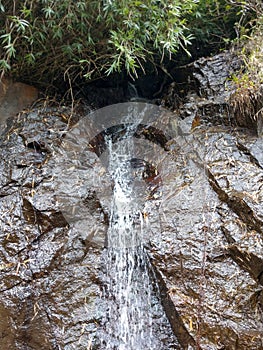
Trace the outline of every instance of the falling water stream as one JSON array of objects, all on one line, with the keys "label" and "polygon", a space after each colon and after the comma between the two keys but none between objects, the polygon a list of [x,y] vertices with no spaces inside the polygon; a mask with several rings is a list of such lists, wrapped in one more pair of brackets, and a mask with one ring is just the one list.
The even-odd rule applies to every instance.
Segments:
[{"label": "falling water stream", "polygon": [[[122,350],[163,349],[159,333],[161,327],[154,318],[165,318],[156,294],[156,284],[153,283],[150,271],[150,264],[143,243],[143,239],[147,232],[147,228],[142,215],[143,198],[145,194],[145,188],[143,184],[142,171],[139,165],[135,167],[132,161],[134,153],[134,140],[133,135],[140,120],[131,123],[127,118],[123,122],[128,125],[121,141],[114,144],[109,136],[107,140],[109,155],[109,172],[113,182],[113,195],[108,233],[108,246],[105,257],[106,275],[104,298],[107,305],[104,322],[105,326],[105,331],[103,339],[103,349],[112,350]],[[165,320],[167,327],[169,321]]]}]

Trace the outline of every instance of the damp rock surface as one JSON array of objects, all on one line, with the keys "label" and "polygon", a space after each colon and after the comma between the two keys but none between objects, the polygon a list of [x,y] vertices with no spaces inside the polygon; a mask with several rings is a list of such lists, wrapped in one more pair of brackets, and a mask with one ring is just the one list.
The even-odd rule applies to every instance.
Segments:
[{"label": "damp rock surface", "polygon": [[152,215],[152,237],[149,251],[162,291],[163,304],[174,330],[184,349],[193,348],[210,350],[214,349],[257,350],[262,349],[263,322],[262,303],[263,243],[263,170],[262,163],[263,141],[253,130],[239,127],[227,106],[227,99],[232,86],[225,87],[232,69],[238,69],[239,62],[234,59],[230,65],[226,63],[232,55],[221,54],[212,58],[199,60],[190,67],[198,88],[193,90],[177,105],[178,98],[174,85],[168,91],[168,107],[173,109],[179,120],[179,135],[170,146],[169,160],[163,169],[164,187],[162,202],[157,216]]},{"label": "damp rock surface", "polygon": [[[178,337],[182,332],[178,327],[178,318],[182,324],[189,346],[193,344],[194,348],[207,349],[261,349],[263,329],[262,316],[262,279],[263,263],[262,250],[263,246],[262,231],[262,200],[263,170],[257,161],[252,162],[248,153],[244,154],[238,146],[240,141],[239,134],[232,135],[228,132],[211,133],[207,130],[203,133],[189,135],[181,152],[171,152],[171,157],[176,164],[177,173],[173,173],[177,181],[170,177],[166,196],[159,211],[160,224],[155,223],[150,254],[153,264],[159,272],[159,283],[164,285],[163,301]],[[177,317],[173,319],[171,304]],[[193,151],[198,155],[193,161]],[[244,134],[241,142],[245,140]],[[251,143],[251,137],[247,136]],[[253,140],[259,144],[258,140]]]},{"label": "damp rock surface", "polygon": [[[196,94],[189,97],[184,104],[174,104],[174,121],[178,128],[178,135],[165,144],[158,175],[151,184],[156,187],[142,213],[146,225],[147,235],[146,247],[156,298],[153,303],[156,307],[156,324],[161,327],[161,340],[164,349],[193,350],[261,350],[263,346],[263,176],[263,141],[247,129],[236,128],[233,124],[219,123],[217,118],[212,118],[211,110],[203,110],[203,118],[207,117],[210,123],[199,123],[196,119],[195,104],[200,106],[200,96]],[[74,120],[71,111],[64,107],[52,108],[43,106],[21,115],[10,124],[0,139],[0,348],[14,350],[70,350],[103,349],[99,335],[103,333],[101,328],[106,306],[101,301],[103,278],[103,258],[107,244],[105,236],[109,218],[106,198],[110,197],[112,184],[104,169],[97,165],[94,152],[90,157],[72,158],[75,164],[53,161],[60,156],[60,145]],[[73,197],[78,180],[78,199],[82,199],[79,209],[87,214],[86,221],[69,224],[67,215],[75,216],[74,207],[78,203]],[[71,193],[70,213],[61,210],[61,203],[56,196],[57,185],[61,192]],[[219,78],[218,58],[213,71],[212,60],[208,61],[209,72],[216,74],[219,85],[226,80],[226,74]],[[222,93],[222,88],[209,83],[214,88],[207,92],[206,99],[214,99]],[[92,168],[99,175],[92,181],[85,185]],[[67,172],[74,165],[78,171],[76,177],[67,176]],[[83,152],[78,143],[71,145],[73,152]],[[202,60],[197,69],[206,72],[206,62]],[[100,184],[105,190],[104,196],[99,191]],[[160,301],[163,309],[163,315],[157,305]],[[226,117],[223,107],[222,118]],[[206,82],[210,77],[202,77]]]},{"label": "damp rock surface", "polygon": [[63,108],[58,114],[56,110],[48,111],[43,107],[28,114],[23,114],[1,138],[1,170],[0,209],[1,213],[0,226],[0,266],[1,282],[0,291],[1,295],[0,310],[0,340],[1,348],[10,350],[37,349],[87,349],[90,343],[94,345],[94,338],[100,316],[97,312],[96,299],[101,291],[99,277],[101,248],[88,246],[80,235],[69,227],[57,204],[52,181],[52,168],[48,165],[54,148],[61,142],[61,134],[67,129],[68,123],[64,120]]}]

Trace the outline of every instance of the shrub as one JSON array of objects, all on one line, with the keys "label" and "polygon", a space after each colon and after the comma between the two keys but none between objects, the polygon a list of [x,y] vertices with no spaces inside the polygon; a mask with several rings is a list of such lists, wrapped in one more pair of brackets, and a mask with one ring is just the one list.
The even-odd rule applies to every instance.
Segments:
[{"label": "shrub", "polygon": [[190,41],[191,36],[187,28],[186,15],[195,10],[196,0],[174,0],[165,2],[160,0],[99,0],[81,1],[65,0],[61,1],[45,0],[25,0],[20,2],[6,1],[0,1],[0,9],[1,13],[0,24],[1,56],[0,67],[3,72],[11,69],[14,74],[36,80],[49,81],[64,75],[72,79],[80,75],[92,79],[124,69],[132,76],[136,78],[138,70],[143,70],[145,61],[159,61],[177,51],[179,47],[185,48]]},{"label": "shrub", "polygon": [[239,48],[239,54],[244,62],[242,70],[237,75],[232,77],[232,80],[234,84],[234,91],[230,97],[230,105],[239,125],[244,126],[252,127],[257,130],[258,134],[262,135],[263,115],[263,49],[262,45],[263,35],[263,5],[261,1],[253,0],[249,0],[244,5],[246,10],[252,10],[256,15],[256,20],[253,21],[253,28],[249,36],[244,30],[244,35],[240,37],[238,44]]},{"label": "shrub", "polygon": [[226,40],[233,31],[234,21],[241,16],[238,12],[240,7],[231,7],[227,0],[111,0],[23,0],[19,1],[9,0],[0,0],[0,69],[2,73],[10,71],[12,75],[36,85],[43,85],[52,83],[58,87],[64,78],[72,83],[79,78],[95,79],[116,72],[125,71],[134,78],[144,71],[148,64],[161,64],[172,57],[178,51],[185,55],[190,55],[189,46],[194,34],[199,42],[213,44],[213,40],[220,37]]}]

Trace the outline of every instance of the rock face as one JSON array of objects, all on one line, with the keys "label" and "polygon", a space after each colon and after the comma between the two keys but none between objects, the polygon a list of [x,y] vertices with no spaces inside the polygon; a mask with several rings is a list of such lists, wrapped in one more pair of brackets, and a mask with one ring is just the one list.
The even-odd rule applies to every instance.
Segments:
[{"label": "rock face", "polygon": [[[147,214],[149,222],[149,241],[147,248],[152,267],[152,278],[157,284],[164,311],[168,318],[177,341],[171,343],[167,349],[238,350],[261,350],[263,346],[263,256],[263,141],[249,130],[224,122],[227,118],[227,108],[219,108],[225,82],[227,65],[220,66],[216,56],[214,68],[212,59],[196,62],[190,75],[200,80],[199,91],[190,93],[178,103],[177,94],[172,87],[163,99],[174,111],[175,121],[179,128],[178,136],[168,142],[160,173],[163,193]],[[53,158],[74,117],[67,108],[56,109],[39,106],[36,110],[24,113],[1,136],[0,183],[0,337],[1,349],[19,350],[66,350],[103,349],[97,336],[104,309],[100,299],[103,269],[102,265],[104,248],[86,237],[98,227],[107,226],[104,209],[93,192],[83,200],[90,213],[87,235],[80,234],[77,228],[69,225],[63,215],[56,197],[56,190],[53,177]],[[201,109],[204,101],[213,103],[217,101],[214,120],[212,109]],[[217,87],[206,75],[216,71]],[[74,187],[74,179],[68,178],[64,188]],[[201,81],[210,81],[211,89],[206,92],[206,83]],[[164,332],[164,343],[169,345],[169,340]],[[82,169],[83,180],[88,169]],[[200,69],[205,72],[200,79]]]},{"label": "rock face", "polygon": [[[196,81],[197,91],[189,91],[187,97],[178,104],[178,96],[173,84],[163,101],[168,101],[181,121],[182,136],[174,140],[170,153],[174,162],[167,167],[171,180],[159,214],[161,230],[157,228],[153,233],[151,255],[163,293],[163,303],[178,338],[183,334],[182,349],[187,349],[191,346],[197,349],[261,349],[263,330],[262,298],[263,250],[263,165],[262,160],[263,142],[262,138],[258,138],[252,130],[238,127],[227,106],[227,100],[232,87],[224,89],[231,70],[231,65],[221,64],[230,58],[223,54],[207,60],[199,60],[192,65],[190,75]],[[230,61],[238,66],[234,59]],[[153,227],[158,227],[157,222]]]},{"label": "rock face", "polygon": [[25,108],[31,105],[38,97],[38,91],[35,87],[19,82],[14,82],[8,78],[3,78],[0,84],[0,131],[4,126],[7,118],[15,116],[19,112],[20,112]]},{"label": "rock face", "polygon": [[93,336],[97,327],[95,302],[99,292],[100,249],[86,245],[82,238],[76,232],[72,232],[57,206],[52,181],[52,169],[47,165],[53,149],[60,143],[61,135],[68,125],[65,119],[66,111],[47,110],[44,108],[28,114],[23,114],[1,142],[1,188],[0,192],[1,228],[0,260],[1,286],[0,326],[1,348],[13,350],[32,349],[83,349],[93,342]]},{"label": "rock face", "polygon": [[[263,266],[262,249],[263,245],[262,236],[263,220],[262,203],[263,199],[262,195],[263,173],[259,160],[255,157],[253,162],[248,144],[263,150],[263,145],[261,141],[243,134],[234,135],[226,131],[216,133],[207,131],[187,136],[178,151],[172,153],[175,162],[176,180],[171,180],[170,197],[163,199],[163,207],[160,214],[162,231],[156,230],[153,237],[151,254],[154,265],[159,272],[159,281],[164,284],[164,307],[170,299],[178,317],[173,321],[175,332],[179,334],[177,318],[181,319],[188,333],[194,340],[194,349],[261,349],[263,328],[262,319],[262,276]],[[240,144],[248,146],[245,152],[241,150]],[[167,311],[171,312],[171,305]],[[193,343],[188,341],[189,346]]]},{"label": "rock face", "polygon": [[237,76],[242,69],[243,61],[233,53],[229,52],[224,52],[211,58],[206,59],[202,58],[186,66],[176,69],[173,73],[175,80],[171,85],[167,87],[166,92],[162,100],[162,104],[175,110],[179,115],[182,118],[195,114],[195,119],[193,127],[203,124],[210,126],[218,125],[221,126],[244,127],[248,128],[259,135],[262,135],[262,89],[253,95],[253,92],[245,89],[239,90],[233,81],[233,76]]}]

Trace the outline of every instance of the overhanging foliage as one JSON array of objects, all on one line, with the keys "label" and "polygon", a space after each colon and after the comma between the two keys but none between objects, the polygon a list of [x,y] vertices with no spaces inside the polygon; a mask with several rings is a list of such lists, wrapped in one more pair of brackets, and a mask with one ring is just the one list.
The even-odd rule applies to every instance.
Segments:
[{"label": "overhanging foliage", "polygon": [[56,86],[56,80],[63,77],[72,82],[78,77],[92,79],[124,70],[131,76],[136,78],[139,72],[144,72],[146,62],[160,63],[180,50],[185,54],[189,55],[189,46],[195,34],[199,41],[207,42],[216,36],[224,36],[224,31],[219,24],[223,21],[228,30],[233,31],[234,22],[242,16],[240,11],[241,7],[235,8],[226,0],[209,1],[201,0],[171,0],[167,1],[159,0],[77,0],[26,0],[20,1],[0,0],[0,71],[5,72],[10,71],[14,75],[36,84],[44,85],[53,82]]}]

